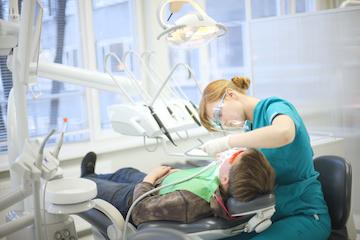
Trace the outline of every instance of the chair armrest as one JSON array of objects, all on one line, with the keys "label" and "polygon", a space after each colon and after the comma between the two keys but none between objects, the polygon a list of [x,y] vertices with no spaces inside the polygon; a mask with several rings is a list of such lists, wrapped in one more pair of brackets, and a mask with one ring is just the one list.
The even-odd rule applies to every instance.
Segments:
[{"label": "chair armrest", "polygon": [[98,210],[108,217],[113,224],[108,227],[107,230],[107,234],[110,239],[120,239],[122,234],[122,231],[124,227],[124,219],[122,215],[120,213],[114,206],[107,202],[101,199],[94,199],[95,204],[94,208]]}]

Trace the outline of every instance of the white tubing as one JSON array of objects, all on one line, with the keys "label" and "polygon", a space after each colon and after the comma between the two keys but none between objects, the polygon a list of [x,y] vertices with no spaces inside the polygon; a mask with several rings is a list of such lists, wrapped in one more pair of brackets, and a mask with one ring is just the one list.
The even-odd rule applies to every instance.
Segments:
[{"label": "white tubing", "polygon": [[34,223],[34,217],[31,213],[30,215],[24,216],[20,218],[4,224],[0,226],[0,238],[4,237],[8,235],[26,227]]}]

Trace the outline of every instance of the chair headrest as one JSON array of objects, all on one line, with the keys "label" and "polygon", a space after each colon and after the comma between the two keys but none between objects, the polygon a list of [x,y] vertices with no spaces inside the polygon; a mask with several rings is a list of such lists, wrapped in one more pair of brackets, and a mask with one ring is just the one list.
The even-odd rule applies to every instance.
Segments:
[{"label": "chair headrest", "polygon": [[320,173],[319,178],[322,188],[325,200],[326,201],[331,219],[332,227],[334,229],[339,229],[345,226],[347,220],[350,212],[351,200],[352,173],[351,166],[346,160],[340,157],[336,156],[332,156],[321,156],[314,159],[314,164],[315,170]]},{"label": "chair headrest", "polygon": [[158,228],[146,228],[143,230],[141,230],[129,238],[132,240],[166,240],[170,239],[175,240],[190,240],[190,237],[189,237],[185,234],[177,230],[173,229],[157,227]]},{"label": "chair headrest", "polygon": [[227,201],[227,206],[230,213],[234,216],[240,216],[250,214],[258,211],[262,209],[267,209],[265,208],[273,207],[275,204],[275,195],[273,194],[267,194],[256,198],[250,201],[245,202],[241,202],[235,199],[230,197]]}]

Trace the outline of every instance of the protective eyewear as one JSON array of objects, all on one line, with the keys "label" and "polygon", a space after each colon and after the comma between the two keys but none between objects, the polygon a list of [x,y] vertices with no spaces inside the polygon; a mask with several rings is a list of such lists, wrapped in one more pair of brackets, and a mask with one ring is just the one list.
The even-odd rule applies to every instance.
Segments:
[{"label": "protective eyewear", "polygon": [[238,156],[245,151],[245,149],[241,149],[243,150],[240,150],[234,153],[228,160],[229,164],[233,165]]},{"label": "protective eyewear", "polygon": [[226,95],[226,93],[224,93],[220,100],[220,102],[214,107],[213,118],[211,121],[212,125],[219,131],[230,132],[238,131],[245,132],[251,130],[251,126],[250,128],[248,120],[244,121],[234,120],[230,120],[223,123],[222,118],[222,109],[224,104],[224,100]]},{"label": "protective eyewear", "polygon": [[224,100],[226,95],[226,93],[224,93],[220,101],[214,108],[213,117],[212,122],[215,128],[218,128],[223,129],[222,124],[221,118],[222,116],[222,108],[224,104]]}]

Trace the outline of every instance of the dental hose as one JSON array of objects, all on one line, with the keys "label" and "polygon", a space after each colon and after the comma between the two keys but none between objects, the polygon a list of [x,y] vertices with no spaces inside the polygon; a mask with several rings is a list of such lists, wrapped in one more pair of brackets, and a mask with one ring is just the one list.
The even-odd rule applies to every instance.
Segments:
[{"label": "dental hose", "polygon": [[126,233],[127,235],[127,226],[130,219],[131,213],[136,204],[140,202],[142,200],[147,196],[151,194],[164,188],[170,187],[170,186],[182,183],[187,181],[201,174],[215,165],[219,164],[223,161],[215,161],[211,163],[198,172],[190,176],[180,180],[176,182],[171,183],[155,188],[145,193],[136,199],[132,204],[129,209],[125,219],[124,227],[122,236],[121,240],[126,240],[127,238]]},{"label": "dental hose", "polygon": [[68,122],[68,118],[65,117],[63,120],[63,128],[60,134],[60,137],[58,142],[54,150],[53,155],[53,156],[58,157],[59,153],[63,143],[64,135],[67,129]]}]

